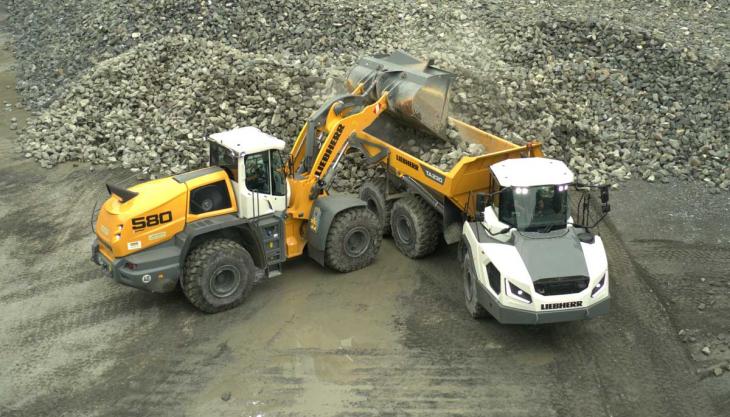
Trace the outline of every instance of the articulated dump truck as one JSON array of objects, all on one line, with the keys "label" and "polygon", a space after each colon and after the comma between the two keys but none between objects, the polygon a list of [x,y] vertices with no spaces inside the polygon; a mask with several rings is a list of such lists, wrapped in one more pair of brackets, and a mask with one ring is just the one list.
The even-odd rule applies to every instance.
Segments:
[{"label": "articulated dump truck", "polygon": [[[350,93],[330,98],[306,122],[287,156],[283,154],[284,142],[249,126],[209,136],[210,167],[125,188],[107,184],[110,196],[100,209],[95,226],[96,239],[92,247],[92,259],[116,282],[154,292],[168,292],[180,285],[187,298],[200,310],[213,313],[241,304],[256,281],[281,274],[284,261],[305,254],[320,264],[343,273],[368,266],[377,254],[383,234],[391,233],[398,249],[413,259],[433,253],[442,236],[447,243],[458,243],[467,308],[471,315],[479,318],[488,312],[504,323],[534,323],[573,320],[605,314],[608,303],[608,280],[606,260],[600,238],[590,232],[590,226],[575,223],[569,213],[567,190],[574,176],[563,163],[543,158],[539,142],[519,146],[449,117],[448,99],[454,75],[401,52],[361,59],[351,70],[346,84]],[[447,173],[402,150],[393,122],[416,128],[426,137],[445,137],[447,126],[457,130],[460,140],[483,145],[485,154],[463,158]],[[359,149],[368,163],[384,165],[386,175],[364,183],[358,198],[328,192],[345,154]],[[604,207],[607,212],[607,191],[603,189]]]},{"label": "articulated dump truck", "polygon": [[[422,127],[424,136],[445,138],[446,126],[456,130],[458,140],[481,145],[485,152],[480,155],[463,157],[447,172],[402,150],[405,138],[397,136],[403,129],[394,129],[392,118],[381,117],[349,140],[372,160],[385,165],[386,176],[364,183],[359,195],[378,216],[385,235],[390,233],[398,249],[411,258],[423,257],[434,251],[442,237],[449,244],[458,243],[466,308],[475,319],[490,314],[502,323],[531,324],[578,320],[607,314],[609,303],[607,260],[601,239],[589,230],[596,225],[579,224],[589,220],[590,202],[590,187],[582,185],[579,223],[571,215],[568,193],[575,176],[563,162],[544,158],[540,143],[515,144],[448,116],[448,94],[453,75],[407,56],[392,55],[383,57],[363,58],[348,76],[347,86],[367,90],[376,98],[387,90],[387,101],[395,116],[403,123]],[[609,211],[607,187],[600,187],[603,215]],[[421,89],[414,95],[412,86],[403,81],[412,78],[417,73]],[[385,68],[389,71],[386,76],[378,76]]]}]

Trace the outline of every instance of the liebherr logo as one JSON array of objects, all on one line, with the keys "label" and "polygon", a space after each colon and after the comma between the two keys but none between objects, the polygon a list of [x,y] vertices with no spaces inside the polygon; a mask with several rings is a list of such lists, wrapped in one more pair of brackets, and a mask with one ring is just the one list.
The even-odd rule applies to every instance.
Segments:
[{"label": "liebherr logo", "polygon": [[545,310],[562,309],[580,307],[582,306],[582,301],[576,301],[572,302],[553,303],[549,304],[541,304],[541,310]]}]

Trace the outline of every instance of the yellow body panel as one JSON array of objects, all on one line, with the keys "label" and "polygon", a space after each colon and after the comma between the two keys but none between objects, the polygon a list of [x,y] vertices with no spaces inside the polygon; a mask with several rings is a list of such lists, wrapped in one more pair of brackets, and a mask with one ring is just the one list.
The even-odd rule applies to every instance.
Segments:
[{"label": "yellow body panel", "polygon": [[[129,188],[130,191],[138,192],[137,196],[123,203],[117,195],[110,196],[100,209],[96,225],[96,233],[100,243],[100,252],[109,259],[126,256],[170,240],[184,229],[186,223],[204,218],[237,212],[237,203],[230,180],[224,170],[193,178],[184,183],[180,183],[172,177],[149,181]],[[227,209],[196,215],[189,213],[189,193],[196,188],[219,181],[225,181],[232,207]]]},{"label": "yellow body panel", "polygon": [[[187,188],[170,177],[138,184],[129,189],[140,194],[123,204],[116,195],[112,195],[101,207],[96,225],[96,233],[99,239],[103,244],[100,249],[104,255],[111,259],[127,255],[164,242],[172,238],[184,228],[187,208]],[[139,227],[144,222],[144,227]]]},{"label": "yellow body panel", "polygon": [[[379,162],[385,165],[398,177],[409,176],[419,183],[432,189],[450,200],[461,210],[472,217],[474,213],[474,193],[488,191],[491,181],[491,175],[490,166],[503,160],[513,158],[543,156],[539,143],[530,143],[524,146],[518,145],[483,131],[456,119],[450,118],[450,122],[459,132],[461,138],[467,142],[481,144],[486,150],[484,154],[477,156],[465,156],[449,171],[444,171],[437,167],[430,164],[387,142],[364,131],[357,132],[357,136],[366,142],[364,147],[369,156],[374,156],[380,152],[379,147],[384,147],[388,149],[388,155]],[[443,181],[439,181],[426,174],[426,169],[438,175]]]},{"label": "yellow body panel", "polygon": [[[329,112],[324,130],[327,135],[314,161],[312,171],[304,174],[301,178],[290,177],[291,195],[291,202],[287,211],[288,215],[296,219],[308,219],[315,200],[309,198],[312,187],[327,173],[336,159],[338,154],[343,151],[348,137],[354,133],[357,134],[365,129],[387,109],[387,92],[381,98],[358,113],[337,115],[332,107]],[[292,165],[292,171],[295,172],[301,164],[304,156],[304,133],[307,128],[305,124],[292,149],[291,155]]]}]

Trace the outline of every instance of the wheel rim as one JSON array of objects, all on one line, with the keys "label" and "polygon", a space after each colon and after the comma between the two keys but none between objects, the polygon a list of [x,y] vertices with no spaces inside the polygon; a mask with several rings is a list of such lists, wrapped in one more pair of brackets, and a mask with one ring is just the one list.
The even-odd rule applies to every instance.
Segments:
[{"label": "wheel rim", "polygon": [[346,254],[351,257],[358,257],[364,254],[368,249],[370,245],[370,235],[367,229],[363,227],[355,227],[347,232],[344,239],[344,249]]},{"label": "wheel rim", "polygon": [[412,242],[413,238],[413,230],[411,222],[409,218],[402,215],[397,218],[396,222],[396,232],[399,240],[404,244],[408,245]]},{"label": "wheel rim", "polygon": [[239,287],[240,281],[240,274],[238,270],[231,266],[222,266],[215,271],[209,283],[210,292],[216,297],[221,298],[227,297],[236,292]]},{"label": "wheel rim", "polygon": [[473,290],[474,280],[472,275],[468,269],[465,272],[464,289],[467,302],[471,302],[473,299],[474,293],[473,295]]}]

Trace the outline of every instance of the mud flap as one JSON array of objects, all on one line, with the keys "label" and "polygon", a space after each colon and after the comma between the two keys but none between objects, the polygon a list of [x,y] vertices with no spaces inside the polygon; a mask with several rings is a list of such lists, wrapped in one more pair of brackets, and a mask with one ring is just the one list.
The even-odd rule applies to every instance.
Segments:
[{"label": "mud flap", "polygon": [[345,210],[356,207],[365,207],[366,203],[358,198],[351,196],[338,195],[336,196],[324,196],[320,197],[316,200],[312,209],[307,228],[307,255],[324,267],[324,257],[327,238],[331,224],[337,214]]}]

